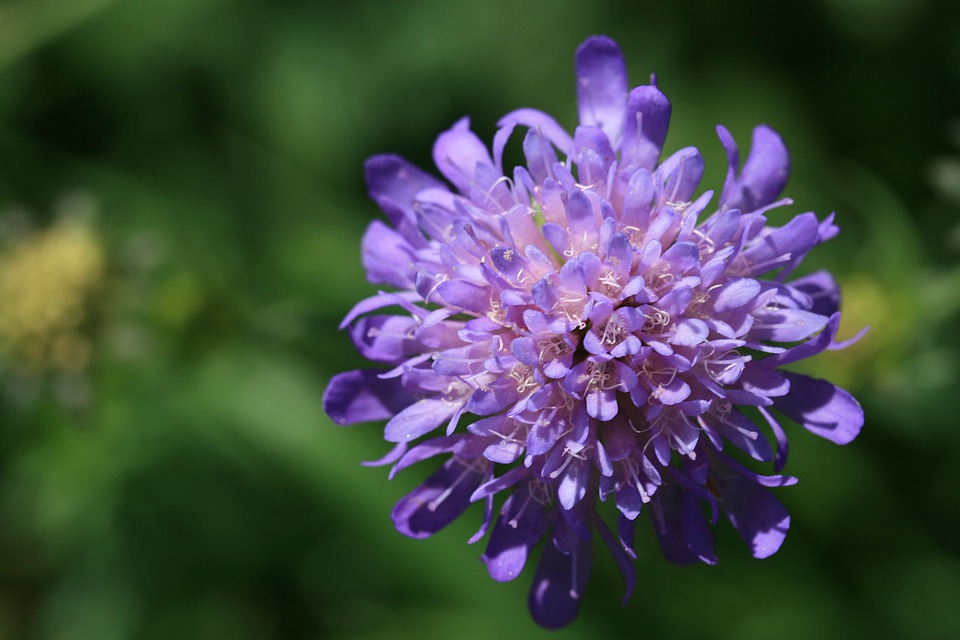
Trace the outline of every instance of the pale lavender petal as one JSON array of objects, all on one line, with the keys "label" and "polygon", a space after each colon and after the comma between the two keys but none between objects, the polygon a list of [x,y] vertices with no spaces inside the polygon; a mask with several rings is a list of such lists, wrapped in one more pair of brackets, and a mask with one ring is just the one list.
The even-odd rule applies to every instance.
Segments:
[{"label": "pale lavender petal", "polygon": [[773,311],[754,312],[756,320],[749,333],[749,338],[775,342],[794,342],[806,339],[824,327],[828,321],[827,317],[807,311],[783,308]]},{"label": "pale lavender petal", "polygon": [[627,91],[627,75],[625,63],[618,45],[610,39],[602,36],[593,36],[585,41],[577,50],[576,57],[577,90],[580,124],[599,126],[612,143],[616,144],[622,135],[626,111]]},{"label": "pale lavender petal", "polygon": [[437,285],[437,292],[447,304],[478,314],[484,314],[490,309],[490,295],[489,288],[461,280],[447,280]]},{"label": "pale lavender petal", "polygon": [[441,173],[463,193],[467,193],[474,183],[478,165],[486,165],[492,167],[492,160],[486,146],[469,128],[469,118],[462,118],[452,128],[439,136],[434,146],[433,153],[434,161]]},{"label": "pale lavender petal", "polygon": [[414,249],[403,236],[379,221],[373,221],[368,227],[361,242],[361,255],[368,281],[374,284],[386,284],[403,289],[413,289],[414,282],[411,276]]},{"label": "pale lavender petal", "polygon": [[572,150],[573,141],[570,135],[550,116],[540,111],[533,109],[523,108],[509,113],[498,121],[498,126],[503,127],[513,123],[540,131],[561,153],[566,154]]},{"label": "pale lavender petal", "polygon": [[389,420],[385,428],[385,440],[392,442],[408,442],[433,430],[449,420],[456,412],[462,404],[451,402],[443,398],[424,398],[412,404]]},{"label": "pale lavender petal", "polygon": [[717,288],[712,294],[712,303],[715,313],[725,313],[743,307],[755,299],[761,290],[761,286],[756,280],[745,278],[733,278]]},{"label": "pale lavender petal", "polygon": [[462,433],[450,436],[443,436],[425,441],[408,450],[402,458],[400,458],[392,472],[391,477],[396,473],[414,464],[444,453],[449,453],[455,450],[458,444],[463,443],[465,437]]},{"label": "pale lavender petal", "polygon": [[815,355],[827,349],[831,344],[839,327],[840,319],[840,313],[836,312],[829,320],[825,327],[817,336],[812,339],[790,348],[783,352],[775,354],[764,360],[763,364],[767,366],[783,366]]}]

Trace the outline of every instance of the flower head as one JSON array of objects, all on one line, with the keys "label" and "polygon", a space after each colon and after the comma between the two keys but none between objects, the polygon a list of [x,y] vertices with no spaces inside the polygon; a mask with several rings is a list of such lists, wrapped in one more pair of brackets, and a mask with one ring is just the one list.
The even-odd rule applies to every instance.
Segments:
[{"label": "flower head", "polygon": [[[552,117],[529,108],[503,117],[490,150],[470,129],[464,118],[434,143],[434,162],[451,187],[395,155],[375,156],[366,163],[367,186],[391,223],[372,222],[362,241],[362,259],[370,281],[391,288],[359,303],[344,320],[360,353],[386,367],[342,373],[332,379],[324,397],[327,413],[339,424],[387,419],[384,438],[397,446],[383,461],[397,471],[432,456],[446,458],[437,471],[396,505],[392,515],[399,532],[418,538],[430,536],[459,516],[473,501],[485,504],[485,520],[472,542],[490,534],[482,557],[495,581],[515,579],[538,544],[542,547],[528,601],[533,616],[544,627],[561,627],[575,619],[590,570],[594,534],[605,542],[627,582],[627,596],[633,590],[634,526],[646,510],[668,560],[716,563],[711,526],[722,512],[758,558],[776,553],[789,527],[789,513],[768,489],[796,482],[785,475],[760,475],[739,460],[770,462],[778,474],[787,459],[787,440],[777,413],[840,445],[856,437],[864,420],[853,396],[826,381],[784,371],[780,367],[837,346],[840,290],[826,271],[791,280],[794,270],[811,249],[839,232],[832,219],[804,212],[780,226],[768,225],[767,214],[790,201],[778,198],[790,172],[787,150],[775,131],[760,125],[741,169],[737,145],[724,127],[717,129],[730,166],[717,202],[706,215],[714,192],[695,193],[705,165],[697,148],[684,148],[659,162],[672,107],[655,82],[628,90],[624,60],[614,41],[592,36],[576,52],[579,125],[571,137]],[[506,142],[519,128],[526,164],[505,173],[502,160]],[[620,512],[615,534],[598,515],[597,503],[610,499]]]}]

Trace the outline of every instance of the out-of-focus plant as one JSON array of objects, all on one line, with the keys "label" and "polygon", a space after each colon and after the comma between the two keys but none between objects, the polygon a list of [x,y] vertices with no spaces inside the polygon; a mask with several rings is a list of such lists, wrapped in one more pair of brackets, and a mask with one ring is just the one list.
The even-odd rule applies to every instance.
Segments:
[{"label": "out-of-focus plant", "polygon": [[105,252],[102,240],[90,221],[90,202],[75,198],[64,201],[54,223],[45,228],[32,229],[23,213],[7,213],[5,245],[0,256],[0,355],[7,377],[8,389],[16,399],[23,400],[44,380],[53,379],[59,401],[73,405],[85,403],[88,395],[87,373],[91,363],[93,348],[92,327],[95,320],[95,304],[105,284]]}]

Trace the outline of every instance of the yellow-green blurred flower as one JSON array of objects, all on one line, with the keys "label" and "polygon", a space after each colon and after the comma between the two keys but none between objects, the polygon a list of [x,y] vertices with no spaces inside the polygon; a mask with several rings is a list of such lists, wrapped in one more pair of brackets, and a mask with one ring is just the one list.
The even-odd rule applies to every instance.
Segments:
[{"label": "yellow-green blurred flower", "polygon": [[89,225],[75,221],[61,221],[46,229],[29,235],[0,253],[0,353],[14,373],[41,374],[52,372],[81,373],[89,366],[92,350],[91,340],[85,330],[91,319],[91,299],[103,287],[105,270],[104,250],[101,240]]}]

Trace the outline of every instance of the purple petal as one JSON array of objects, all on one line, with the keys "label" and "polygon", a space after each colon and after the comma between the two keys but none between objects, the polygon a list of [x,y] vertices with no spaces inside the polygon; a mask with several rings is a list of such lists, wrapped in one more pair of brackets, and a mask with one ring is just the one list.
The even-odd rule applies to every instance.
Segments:
[{"label": "purple petal", "polygon": [[626,66],[621,52],[617,44],[611,39],[601,36],[593,36],[585,41],[577,50],[575,63],[576,69],[579,116],[581,124],[599,126],[614,145],[618,142],[623,131],[628,87]]},{"label": "purple petal", "polygon": [[670,482],[660,487],[652,500],[650,512],[652,525],[660,543],[663,554],[668,561],[678,564],[686,564],[698,561],[700,557],[691,550],[686,542],[682,529],[682,492],[678,485]]},{"label": "purple petal", "polygon": [[681,346],[696,346],[705,341],[709,334],[709,330],[706,323],[702,320],[694,318],[681,318],[673,324],[673,332],[667,341],[671,344]]},{"label": "purple petal", "polygon": [[622,602],[625,606],[632,594],[635,583],[635,572],[631,557],[627,550],[619,541],[615,539],[612,533],[602,519],[598,517],[593,520],[595,527],[601,538],[607,546],[625,582],[625,593]]},{"label": "purple petal", "polygon": [[412,317],[404,316],[373,315],[361,318],[350,330],[351,337],[358,351],[369,360],[394,364],[414,355],[419,351],[415,335],[417,323]]},{"label": "purple petal", "polygon": [[461,280],[447,280],[437,285],[437,292],[447,304],[481,315],[485,314],[490,308],[490,295],[489,288]]},{"label": "purple petal", "polygon": [[423,483],[398,502],[391,513],[391,517],[398,531],[403,534],[413,538],[425,538],[431,536],[458,517],[470,504],[470,496],[486,475],[474,466],[475,461],[466,461],[453,457]]},{"label": "purple petal", "polygon": [[416,218],[413,208],[414,199],[419,192],[429,188],[447,189],[443,183],[423,171],[400,156],[389,154],[372,156],[365,164],[365,177],[370,196],[384,211],[396,227],[404,220],[415,224]]},{"label": "purple petal", "polygon": [[478,488],[470,498],[474,502],[487,497],[492,496],[501,491],[513,486],[530,475],[530,471],[525,467],[519,466],[511,469],[502,475],[487,481]]},{"label": "purple petal", "polygon": [[532,548],[541,536],[545,510],[545,506],[530,494],[529,484],[523,484],[504,503],[501,514],[493,528],[487,547],[482,556],[493,579],[502,582],[512,580],[520,574]]},{"label": "purple petal", "polygon": [[463,433],[450,436],[444,436],[432,439],[422,442],[405,453],[399,460],[394,468],[391,472],[391,480],[396,473],[417,463],[443,453],[450,453],[461,447],[456,446],[463,443],[466,436]]},{"label": "purple petal", "polygon": [[689,550],[696,555],[700,561],[712,565],[717,563],[717,557],[714,547],[714,537],[707,524],[699,498],[691,493],[684,492],[681,507],[682,519],[681,528],[684,540]]},{"label": "purple petal", "polygon": [[331,379],[323,396],[324,410],[336,424],[343,425],[387,419],[395,415],[414,401],[412,394],[401,386],[399,379],[384,380],[379,377],[380,370],[356,370],[338,374]]},{"label": "purple petal", "polygon": [[813,338],[781,353],[777,353],[763,360],[764,365],[777,367],[785,365],[819,354],[830,346],[835,336],[839,326],[841,314],[837,311],[830,318],[823,331]]},{"label": "purple petal", "polygon": [[523,142],[523,148],[528,170],[535,181],[539,183],[552,176],[552,168],[558,160],[553,147],[539,128],[531,128],[526,135]]},{"label": "purple petal", "polygon": [[532,617],[540,626],[550,629],[556,629],[566,626],[575,620],[578,615],[584,588],[588,579],[592,562],[591,540],[583,537],[570,554],[563,554],[552,540],[545,544],[529,594],[528,603]]},{"label": "purple petal", "polygon": [[839,287],[830,273],[826,271],[818,271],[791,282],[790,286],[807,294],[813,301],[813,305],[809,310],[820,315],[831,316],[839,310],[841,296]]},{"label": "purple petal", "polygon": [[704,162],[699,150],[694,147],[688,147],[678,151],[662,162],[656,171],[655,178],[661,203],[689,202],[703,174]]},{"label": "purple petal", "polygon": [[634,547],[636,524],[636,520],[621,515],[618,519],[618,538],[621,545],[625,552],[630,558],[635,560],[637,557]]},{"label": "purple petal", "polygon": [[816,243],[819,224],[814,213],[804,213],[795,217],[782,227],[774,229],[759,242],[743,252],[740,257],[748,263],[751,269],[750,275],[760,275],[786,263],[789,259],[806,253]]},{"label": "purple petal", "polygon": [[417,293],[413,292],[398,292],[392,293],[379,292],[375,295],[364,299],[357,303],[348,313],[341,322],[339,326],[341,329],[347,326],[358,317],[366,313],[389,306],[397,305],[406,308],[410,306],[410,301],[415,300],[419,297]]},{"label": "purple petal", "polygon": [[368,281],[374,284],[386,284],[403,289],[411,289],[415,286],[411,274],[411,265],[414,249],[403,236],[379,221],[374,221],[368,226],[361,243],[361,257]]},{"label": "purple petal", "polygon": [[573,460],[562,473],[556,489],[558,501],[563,508],[568,511],[572,509],[584,498],[590,478],[591,466],[578,460]]},{"label": "purple petal", "polygon": [[[766,126],[759,126],[754,129],[751,150],[740,174],[733,180],[728,179],[720,199],[721,207],[741,209],[746,212],[752,211],[772,203],[782,191],[789,176],[790,164],[788,152],[779,135],[772,129]],[[729,133],[724,128],[720,135],[731,164],[731,170],[735,171],[738,155]]]},{"label": "purple petal", "polygon": [[708,413],[703,416],[704,421],[715,429],[735,446],[755,459],[766,462],[773,458],[773,452],[768,441],[759,432],[754,424],[740,412],[736,410],[723,414]]},{"label": "purple petal", "polygon": [[736,278],[728,281],[714,291],[712,295],[713,308],[716,313],[723,313],[741,308],[753,300],[761,292],[761,285],[755,280],[744,278]]},{"label": "purple petal", "polygon": [[624,165],[634,164],[649,170],[654,169],[667,134],[671,112],[671,105],[666,96],[655,86],[646,85],[636,87],[630,92],[627,102],[627,109],[623,141],[621,147],[621,158]]},{"label": "purple petal", "polygon": [[436,141],[433,150],[434,162],[443,175],[463,193],[468,192],[476,177],[478,165],[486,165],[492,167],[492,160],[485,145],[469,128],[469,118],[462,118],[449,130],[441,134]]},{"label": "purple petal", "polygon": [[813,433],[838,444],[847,444],[857,437],[864,423],[863,411],[856,399],[846,391],[826,381],[794,373],[782,372],[790,382],[790,392],[775,401],[775,407]]},{"label": "purple petal", "polygon": [[757,558],[766,558],[777,551],[786,537],[790,522],[790,518],[786,509],[773,495],[768,489],[729,469],[726,473],[718,474],[713,479],[719,493],[719,505],[731,523],[746,543],[750,546],[752,555]]},{"label": "purple petal", "polygon": [[573,156],[578,172],[578,181],[583,184],[595,185],[606,179],[611,165],[617,159],[609,140],[602,130],[597,127],[586,125],[580,125],[575,131]]},{"label": "purple petal", "polygon": [[533,109],[524,108],[509,113],[500,119],[498,126],[503,127],[513,123],[541,132],[546,138],[564,154],[571,152],[573,142],[571,136],[550,116],[540,111]]},{"label": "purple petal", "polygon": [[480,526],[476,532],[469,538],[467,542],[472,545],[484,537],[489,529],[492,522],[492,518],[494,501],[492,496],[491,496],[484,500],[484,515]]},{"label": "purple petal", "polygon": [[460,407],[462,403],[450,402],[443,398],[424,398],[412,404],[392,418],[386,425],[384,439],[390,442],[399,442],[410,441],[435,429],[452,417]]},{"label": "purple petal", "polygon": [[753,314],[757,321],[752,327],[749,333],[750,338],[757,340],[763,340],[777,342],[795,342],[806,339],[824,327],[828,321],[828,317],[806,311],[785,308],[774,311],[760,311]]}]

